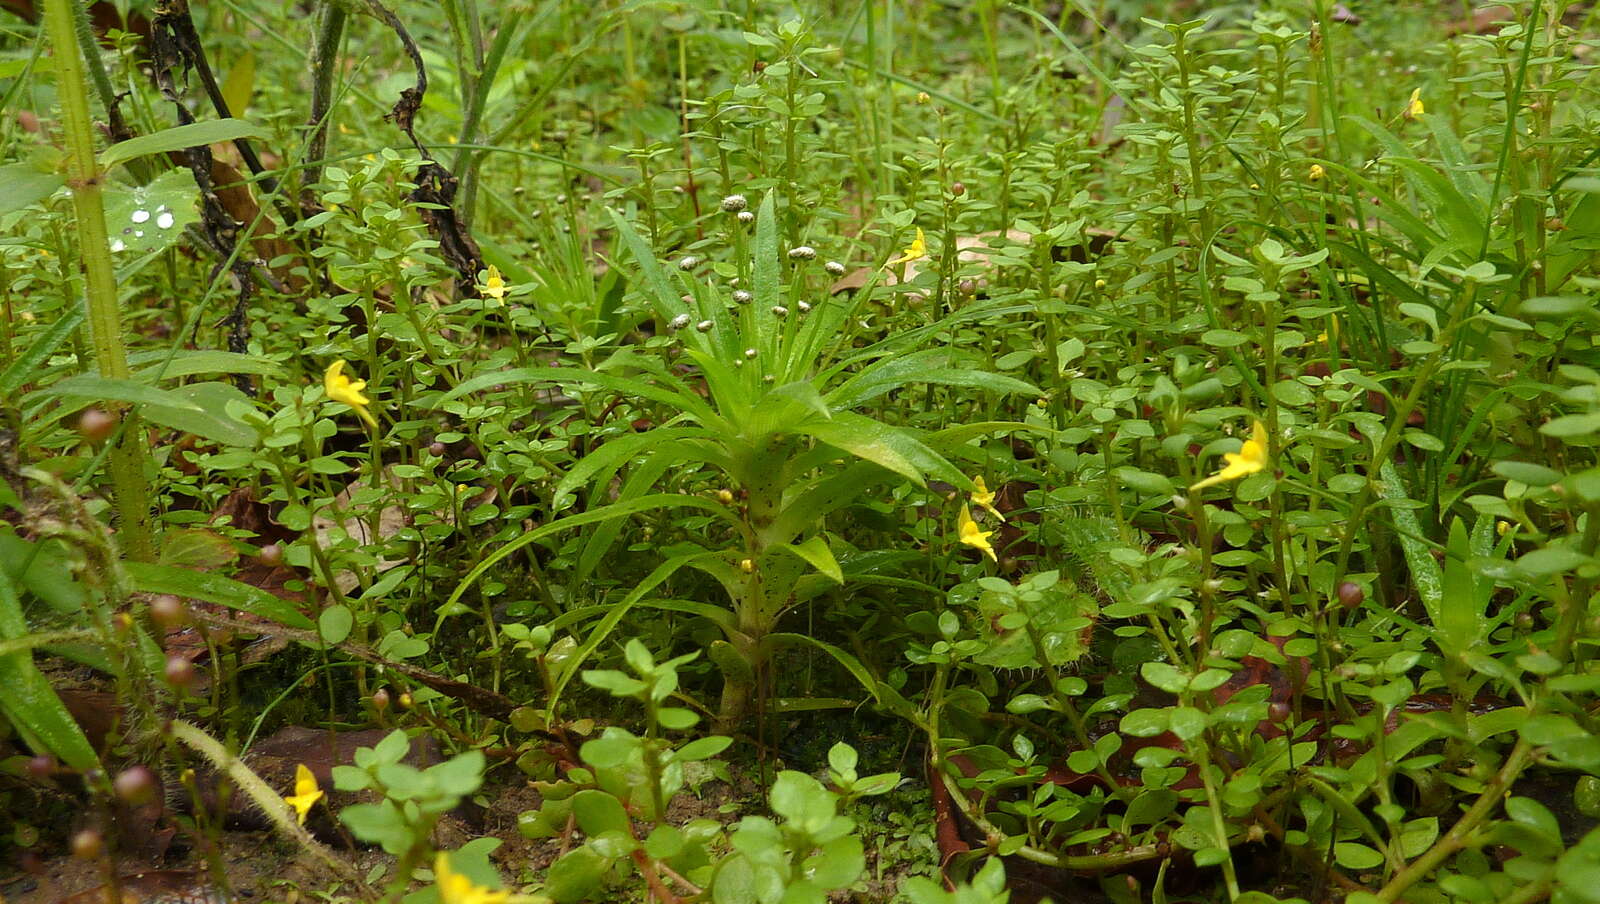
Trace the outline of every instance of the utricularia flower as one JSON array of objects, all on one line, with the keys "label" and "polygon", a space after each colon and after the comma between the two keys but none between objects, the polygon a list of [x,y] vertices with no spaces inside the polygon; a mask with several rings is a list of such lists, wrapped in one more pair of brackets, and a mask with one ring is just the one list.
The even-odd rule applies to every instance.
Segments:
[{"label": "utricularia flower", "polygon": [[968,506],[963,504],[960,510],[958,518],[958,532],[960,543],[979,549],[993,561],[998,561],[996,553],[992,544],[988,538],[994,531],[982,531],[972,517]]},{"label": "utricularia flower", "polygon": [[973,478],[974,489],[971,495],[972,503],[995,517],[1002,522],[1006,520],[1004,515],[994,507],[995,493],[987,488],[983,477],[981,475]]},{"label": "utricularia flower", "polygon": [[1427,113],[1421,97],[1420,87],[1413,90],[1409,98],[1403,114],[1406,119],[1415,119]]},{"label": "utricularia flower", "polygon": [[1325,177],[1325,170],[1323,166],[1319,164],[1313,164],[1309,167],[1308,176],[1309,180],[1315,182],[1322,181]]},{"label": "utricularia flower", "polygon": [[1215,474],[1192,485],[1189,490],[1193,491],[1224,482],[1234,480],[1259,472],[1266,467],[1268,459],[1268,440],[1266,426],[1260,421],[1255,421],[1251,439],[1245,440],[1238,453],[1224,453],[1225,466]]},{"label": "utricularia flower", "polygon": [[353,380],[342,372],[347,362],[341,358],[330,364],[325,373],[324,382],[325,392],[331,400],[345,404],[353,409],[369,427],[377,428],[376,421],[368,409],[371,400],[362,393],[368,382],[364,380]]},{"label": "utricularia flower", "polygon": [[504,302],[507,288],[501,273],[492,263],[487,269],[483,278],[483,282],[478,285],[478,290],[482,297],[494,301],[497,305]]},{"label": "utricularia flower", "polygon": [[294,795],[287,795],[283,799],[294,811],[297,815],[299,823],[303,825],[312,806],[324,796],[320,789],[314,775],[304,763],[297,765],[294,791]]},{"label": "utricularia flower", "polygon": [[470,878],[451,869],[448,856],[443,852],[436,854],[434,874],[441,904],[508,904],[514,899],[510,893],[502,890],[497,891],[478,885]]},{"label": "utricularia flower", "polygon": [[918,226],[914,240],[906,247],[900,256],[888,261],[886,266],[892,266],[909,262],[926,257],[927,249],[924,231]]}]

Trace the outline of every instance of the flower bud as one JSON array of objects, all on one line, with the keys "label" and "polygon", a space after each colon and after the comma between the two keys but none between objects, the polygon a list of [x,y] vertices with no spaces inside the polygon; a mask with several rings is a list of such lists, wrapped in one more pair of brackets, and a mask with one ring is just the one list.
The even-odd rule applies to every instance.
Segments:
[{"label": "flower bud", "polygon": [[825,263],[824,268],[828,274],[837,277],[842,276],[845,272],[845,268],[843,264],[837,261],[831,260]]},{"label": "flower bud", "polygon": [[742,572],[749,574],[754,572],[756,566],[754,560],[746,557],[739,562],[739,567]]},{"label": "flower bud", "polygon": [[104,850],[103,837],[99,831],[87,828],[77,832],[72,836],[70,844],[72,855],[80,860],[97,860]]},{"label": "flower bud", "polygon": [[1347,610],[1356,608],[1364,601],[1365,595],[1363,589],[1355,583],[1350,581],[1343,581],[1336,587],[1336,595],[1340,605]]},{"label": "flower bud", "polygon": [[113,781],[113,790],[117,797],[126,804],[139,806],[149,803],[154,799],[159,783],[154,773],[148,768],[142,765],[135,765],[121,772]]},{"label": "flower bud", "polygon": [[57,761],[50,755],[40,754],[29,759],[26,768],[29,776],[37,780],[46,780],[55,774],[57,767]]},{"label": "flower bud", "polygon": [[817,252],[813,247],[806,245],[800,245],[789,250],[788,255],[791,260],[809,261],[815,259]]},{"label": "flower bud", "polygon": [[676,316],[668,323],[668,330],[675,331],[681,330],[689,326],[691,319],[690,314],[684,313]]},{"label": "flower bud", "polygon": [[78,423],[78,431],[85,441],[94,444],[99,444],[108,439],[117,426],[119,419],[117,415],[98,408],[89,408],[80,415]]},{"label": "flower bud", "polygon": [[787,308],[783,306],[773,306],[771,309],[771,313],[776,317],[781,319],[787,316],[788,312]]},{"label": "flower bud", "polygon": [[753,299],[753,295],[748,291],[740,289],[736,290],[732,293],[732,298],[734,302],[741,305],[750,303]]},{"label": "flower bud", "polygon": [[963,182],[957,181],[950,185],[950,191],[953,196],[963,196],[966,192],[966,187]]},{"label": "flower bud", "polygon": [[716,497],[719,502],[725,505],[731,505],[735,500],[734,494],[729,490],[724,488],[716,491]]},{"label": "flower bud", "polygon": [[696,324],[696,329],[698,332],[705,333],[710,331],[714,325],[712,320],[707,319]]},{"label": "flower bud", "polygon": [[804,301],[800,301],[796,303],[797,310],[802,314],[808,313],[812,310],[812,305]]},{"label": "flower bud", "polygon": [[195,679],[195,669],[191,661],[181,656],[173,655],[167,658],[164,668],[164,676],[169,685],[179,690],[187,690],[193,683]]},{"label": "flower bud", "polygon": [[692,255],[686,255],[680,259],[677,263],[678,268],[683,271],[692,271],[699,263],[699,259]]},{"label": "flower bud", "polygon": [[381,713],[389,707],[391,701],[390,696],[387,690],[383,688],[379,688],[371,694],[370,700],[374,710]]},{"label": "flower bud", "polygon": [[753,212],[746,210],[744,211],[740,211],[737,215],[737,219],[740,224],[747,225],[754,222],[755,216]]},{"label": "flower bud", "polygon": [[726,212],[733,213],[737,213],[743,211],[747,208],[748,204],[747,198],[741,194],[732,194],[723,198],[720,203],[721,209]]},{"label": "flower bud", "polygon": [[271,566],[275,566],[279,564],[283,561],[283,551],[281,546],[275,542],[261,547],[257,557],[259,562],[264,565]]},{"label": "flower bud", "polygon": [[445,453],[447,449],[445,444],[438,441],[434,441],[427,447],[427,451],[432,455],[438,457],[442,457]]},{"label": "flower bud", "polygon": [[152,599],[149,605],[149,614],[153,622],[160,628],[169,629],[181,626],[187,622],[189,613],[186,606],[177,596],[170,594],[159,594]]}]

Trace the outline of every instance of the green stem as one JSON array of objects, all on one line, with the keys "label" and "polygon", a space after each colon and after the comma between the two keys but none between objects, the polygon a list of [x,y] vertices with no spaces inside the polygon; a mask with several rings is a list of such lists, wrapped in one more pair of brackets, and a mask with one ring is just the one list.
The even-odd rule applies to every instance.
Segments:
[{"label": "green stem", "polygon": [[[102,193],[104,178],[96,163],[93,128],[85,86],[85,70],[78,43],[72,0],[49,0],[45,4],[45,21],[58,71],[57,90],[67,154],[68,177],[77,225],[90,331],[97,368],[103,378],[131,380],[123,338],[121,311],[106,229]],[[144,471],[144,436],[130,410],[128,427],[108,457],[120,522],[120,542],[130,558],[147,561],[153,558],[150,517],[150,491]]]},{"label": "green stem", "polygon": [[312,98],[309,123],[313,131],[304,158],[307,162],[301,184],[308,187],[320,181],[330,125],[334,75],[348,14],[341,0],[325,0],[319,15],[316,34],[309,61],[313,73]]}]

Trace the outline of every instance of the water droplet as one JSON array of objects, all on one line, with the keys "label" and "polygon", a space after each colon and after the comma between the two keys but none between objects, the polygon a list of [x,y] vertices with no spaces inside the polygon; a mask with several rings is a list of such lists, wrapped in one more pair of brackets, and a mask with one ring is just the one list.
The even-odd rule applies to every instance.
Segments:
[{"label": "water droplet", "polygon": [[120,252],[124,250],[126,246],[121,239],[114,239],[110,245],[110,249],[114,252]]},{"label": "water droplet", "polygon": [[137,209],[132,214],[130,218],[133,223],[138,224],[146,222],[151,216],[149,211],[142,209]]},{"label": "water droplet", "polygon": [[170,229],[174,224],[175,220],[173,215],[169,212],[160,212],[157,217],[156,222],[159,227],[163,229]]},{"label": "water droplet", "polygon": [[135,238],[143,238],[145,234],[143,230],[137,230],[133,233]]}]

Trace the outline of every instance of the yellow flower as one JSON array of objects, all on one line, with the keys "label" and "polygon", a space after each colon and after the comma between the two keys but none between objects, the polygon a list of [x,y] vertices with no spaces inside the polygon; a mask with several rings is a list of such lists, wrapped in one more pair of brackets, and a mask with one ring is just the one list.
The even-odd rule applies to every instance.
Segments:
[{"label": "yellow flower", "polygon": [[958,528],[960,543],[979,549],[993,561],[997,561],[997,557],[993,546],[987,538],[994,532],[981,530],[971,516],[969,508],[964,504],[960,511],[958,519]]},{"label": "yellow flower", "polygon": [[475,884],[469,877],[455,872],[450,868],[448,856],[442,852],[436,855],[434,872],[441,904],[509,904],[513,897],[509,892],[492,890]]},{"label": "yellow flower", "polygon": [[1002,522],[1006,520],[1004,515],[994,507],[995,493],[987,488],[983,478],[981,475],[974,478],[973,482],[975,488],[971,495],[971,499],[974,504],[993,515]]},{"label": "yellow flower", "polygon": [[1224,453],[1225,466],[1217,473],[1192,485],[1189,490],[1195,491],[1205,487],[1240,478],[1260,471],[1267,465],[1267,436],[1265,424],[1258,420],[1254,425],[1252,437],[1244,442],[1238,453]]},{"label": "yellow flower", "polygon": [[1308,176],[1310,180],[1314,182],[1322,180],[1325,176],[1325,170],[1323,166],[1319,164],[1312,164],[1309,169]]},{"label": "yellow flower", "polygon": [[346,362],[341,358],[330,364],[325,373],[324,384],[326,393],[331,400],[349,405],[371,428],[377,429],[377,422],[366,408],[371,402],[362,392],[367,384],[365,380],[352,380],[342,372]]},{"label": "yellow flower", "polygon": [[1403,116],[1408,119],[1414,119],[1425,114],[1426,110],[1420,94],[1420,88],[1413,90],[1409,98]]},{"label": "yellow flower", "polygon": [[305,764],[299,764],[296,769],[295,794],[282,798],[296,812],[300,824],[304,824],[308,813],[313,805],[322,798],[324,793],[319,789],[315,776]]},{"label": "yellow flower", "polygon": [[506,285],[496,266],[490,265],[487,270],[483,283],[477,287],[484,298],[490,299],[498,303],[504,300],[506,293]]},{"label": "yellow flower", "polygon": [[916,231],[916,236],[912,243],[906,248],[900,256],[887,262],[886,267],[909,262],[926,257],[927,253],[925,236],[923,231],[919,226]]}]

